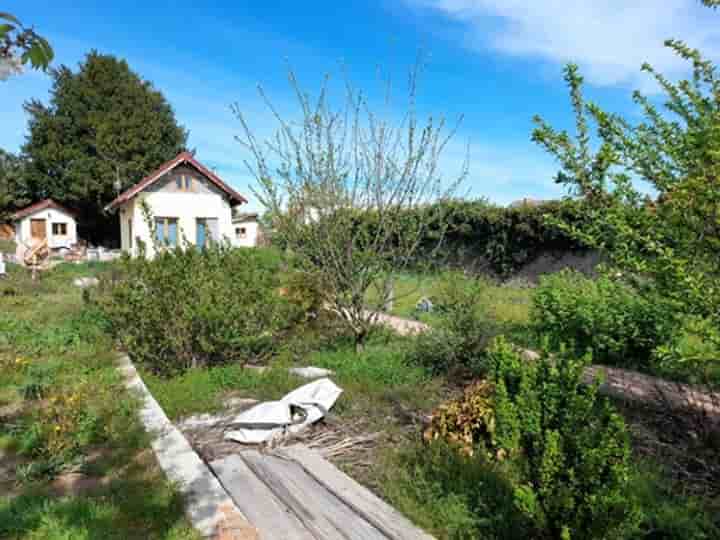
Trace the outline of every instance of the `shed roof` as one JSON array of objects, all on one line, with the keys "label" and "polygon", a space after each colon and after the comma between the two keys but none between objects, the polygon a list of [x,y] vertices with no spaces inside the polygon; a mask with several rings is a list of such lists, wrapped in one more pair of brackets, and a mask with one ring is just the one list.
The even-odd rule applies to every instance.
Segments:
[{"label": "shed roof", "polygon": [[77,216],[75,212],[61,205],[50,198],[48,198],[33,204],[17,211],[10,217],[15,221],[22,219],[35,213],[46,209],[51,208],[61,211],[73,217]]},{"label": "shed roof", "polygon": [[166,162],[159,167],[132,187],[122,193],[109,204],[105,208],[106,212],[112,210],[124,203],[129,201],[139,193],[159,180],[167,173],[179,166],[185,164],[193,167],[230,198],[231,202],[239,204],[248,203],[247,199],[231,188],[214,173],[201,164],[191,153],[186,151],[181,153],[173,159]]}]

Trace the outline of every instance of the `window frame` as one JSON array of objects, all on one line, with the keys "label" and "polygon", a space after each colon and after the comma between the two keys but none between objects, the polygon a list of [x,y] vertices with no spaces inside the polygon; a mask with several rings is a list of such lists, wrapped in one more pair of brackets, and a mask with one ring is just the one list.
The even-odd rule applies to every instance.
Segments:
[{"label": "window frame", "polygon": [[[68,236],[68,223],[64,222],[52,222],[51,225],[52,236],[64,237]],[[56,228],[60,230],[61,232],[56,232]]]},{"label": "window frame", "polygon": [[[157,216],[155,219],[155,239],[160,243],[162,247],[173,248],[178,246],[179,226],[179,217],[163,216]],[[174,243],[170,243],[170,224],[175,223],[175,232]],[[162,227],[162,234],[158,236],[159,227]]]},{"label": "window frame", "polygon": [[176,190],[182,192],[190,192],[194,191],[194,176],[185,174],[180,174],[175,177]]}]

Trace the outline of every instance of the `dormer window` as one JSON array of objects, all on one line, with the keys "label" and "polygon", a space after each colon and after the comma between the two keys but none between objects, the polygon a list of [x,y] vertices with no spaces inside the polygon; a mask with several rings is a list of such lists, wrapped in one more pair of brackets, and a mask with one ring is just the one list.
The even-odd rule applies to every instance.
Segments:
[{"label": "dormer window", "polygon": [[193,177],[189,175],[183,175],[176,176],[176,187],[178,191],[192,191],[193,183]]}]

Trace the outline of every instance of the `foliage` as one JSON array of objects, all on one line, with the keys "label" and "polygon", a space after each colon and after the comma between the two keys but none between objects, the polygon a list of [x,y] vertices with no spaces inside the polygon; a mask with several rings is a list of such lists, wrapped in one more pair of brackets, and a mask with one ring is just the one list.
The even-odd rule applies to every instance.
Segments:
[{"label": "foliage", "polygon": [[[420,210],[445,221],[440,227],[435,219],[429,221],[420,253],[439,263],[459,264],[477,271],[488,271],[504,278],[545,253],[581,252],[588,247],[554,224],[556,220],[579,225],[584,223],[586,216],[582,204],[572,200],[556,201],[524,202],[506,207],[496,206],[485,201],[451,200]],[[425,247],[432,248],[439,238],[443,239],[439,249],[431,249],[426,252]]]},{"label": "foliage", "polygon": [[691,316],[684,319],[678,331],[675,332],[671,340],[659,346],[655,351],[658,372],[677,380],[685,380],[691,383],[720,385],[720,330],[712,319]]},{"label": "foliage", "polygon": [[557,348],[562,344],[572,344],[579,353],[590,350],[596,362],[653,371],[653,352],[660,345],[669,341],[679,321],[674,304],[653,294],[649,297],[619,278],[604,274],[594,280],[574,272],[564,271],[553,275],[544,276],[533,297],[532,324],[537,333],[548,338],[551,345]]},{"label": "foliage", "polygon": [[[297,118],[283,117],[260,90],[277,123],[277,134],[271,141],[258,141],[237,107],[236,112],[242,127],[241,141],[249,152],[258,185],[257,195],[272,217],[273,239],[290,251],[302,271],[317,275],[322,285],[323,301],[342,317],[348,329],[354,335],[358,351],[362,348],[373,322],[373,311],[381,310],[390,296],[393,275],[410,264],[427,222],[419,212],[407,220],[407,212],[449,196],[465,175],[465,166],[455,181],[444,180],[438,166],[440,157],[455,130],[446,131],[445,119],[420,121],[415,108],[417,73],[416,69],[410,73],[406,110],[400,122],[394,123],[375,111],[365,95],[346,80],[344,100],[336,107],[326,79],[316,100],[300,88],[294,73],[290,72],[290,82],[298,104]],[[368,289],[382,282],[376,304],[368,305]]]},{"label": "foliage", "polygon": [[465,389],[462,397],[443,404],[434,411],[431,423],[424,432],[424,440],[429,441],[441,439],[455,446],[459,446],[463,453],[472,456],[478,446],[484,445],[488,442],[492,445],[495,426],[494,403],[494,391],[492,385],[487,381],[483,380],[470,385]]},{"label": "foliage", "polygon": [[25,177],[34,199],[49,197],[81,212],[79,220],[87,237],[94,241],[118,235],[117,223],[103,213],[103,208],[118,194],[117,187],[124,189],[135,183],[162,163],[174,157],[186,146],[187,132],[177,124],[173,110],[160,92],[130,69],[125,60],[91,51],[75,71],[64,65],[51,71],[53,82],[48,106],[39,100],[32,100],[24,105],[29,118],[29,136],[21,151],[28,160]]},{"label": "foliage", "polygon": [[585,385],[581,379],[589,358],[577,360],[563,354],[552,359],[546,356],[535,362],[526,361],[500,337],[490,352],[491,379],[495,387],[495,437],[500,456],[523,456],[514,498],[518,507],[552,538],[618,538],[635,529],[640,517],[636,502],[628,498],[626,492],[631,472],[629,437],[622,419],[607,402],[597,396],[598,383]]},{"label": "foliage", "polygon": [[[644,277],[657,294],[675,301],[683,313],[708,319],[720,327],[720,260],[717,256],[720,240],[720,80],[715,64],[680,40],[670,39],[664,44],[692,67],[692,78],[674,83],[646,63],[642,69],[655,80],[665,97],[663,109],[655,101],[635,91],[633,98],[641,110],[642,120],[635,124],[618,115],[607,113],[594,103],[586,102],[582,93],[583,81],[576,66],[570,64],[565,71],[576,121],[576,136],[557,131],[539,118],[532,138],[557,158],[562,168],[556,180],[568,186],[587,203],[588,222],[582,227],[561,223],[570,234],[589,245],[604,249],[612,263],[626,272]],[[637,179],[645,181],[658,194],[654,200],[645,196],[633,183]],[[593,151],[591,126],[596,125],[597,151]],[[717,7],[716,0],[704,1],[708,7]]]},{"label": "foliage", "polygon": [[168,373],[230,361],[247,361],[271,353],[280,332],[289,326],[291,319],[298,316],[298,310],[279,295],[281,261],[276,252],[258,249],[234,249],[222,243],[200,250],[188,247],[162,251],[151,260],[142,256],[122,259],[118,276],[103,281],[106,294],[98,296],[98,300],[118,340],[134,359],[139,361],[156,373]]},{"label": "foliage", "polygon": [[29,193],[23,177],[24,163],[19,157],[0,149],[0,224],[10,220],[10,215],[16,210],[27,205],[31,202]]},{"label": "foliage", "polygon": [[458,369],[476,371],[482,368],[482,357],[488,342],[499,332],[499,328],[491,316],[487,296],[489,281],[465,276],[458,272],[446,272],[432,299],[439,317],[430,330],[418,335],[410,352],[411,361],[424,366],[434,373],[442,373]]},{"label": "foliage", "polygon": [[0,12],[0,81],[7,79],[14,72],[22,72],[22,66],[29,64],[35,69],[46,70],[54,58],[54,52],[48,41],[32,28],[25,27],[14,15],[4,12]]}]

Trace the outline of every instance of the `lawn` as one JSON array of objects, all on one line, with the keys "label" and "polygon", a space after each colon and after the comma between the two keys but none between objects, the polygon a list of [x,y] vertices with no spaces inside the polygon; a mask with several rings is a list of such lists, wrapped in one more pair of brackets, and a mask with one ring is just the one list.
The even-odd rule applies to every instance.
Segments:
[{"label": "lawn", "polygon": [[74,277],[100,275],[112,266],[103,262],[78,265],[63,264],[43,274],[37,283],[31,282],[25,270],[15,266],[10,267],[9,277],[0,282],[0,473],[0,537],[18,539],[46,539],[50,540],[91,538],[188,540],[199,538],[184,517],[182,503],[176,491],[165,479],[148,447],[148,439],[136,417],[136,402],[125,391],[114,364],[116,356],[111,339],[107,336],[101,315],[84,304],[82,291],[71,284]]}]

